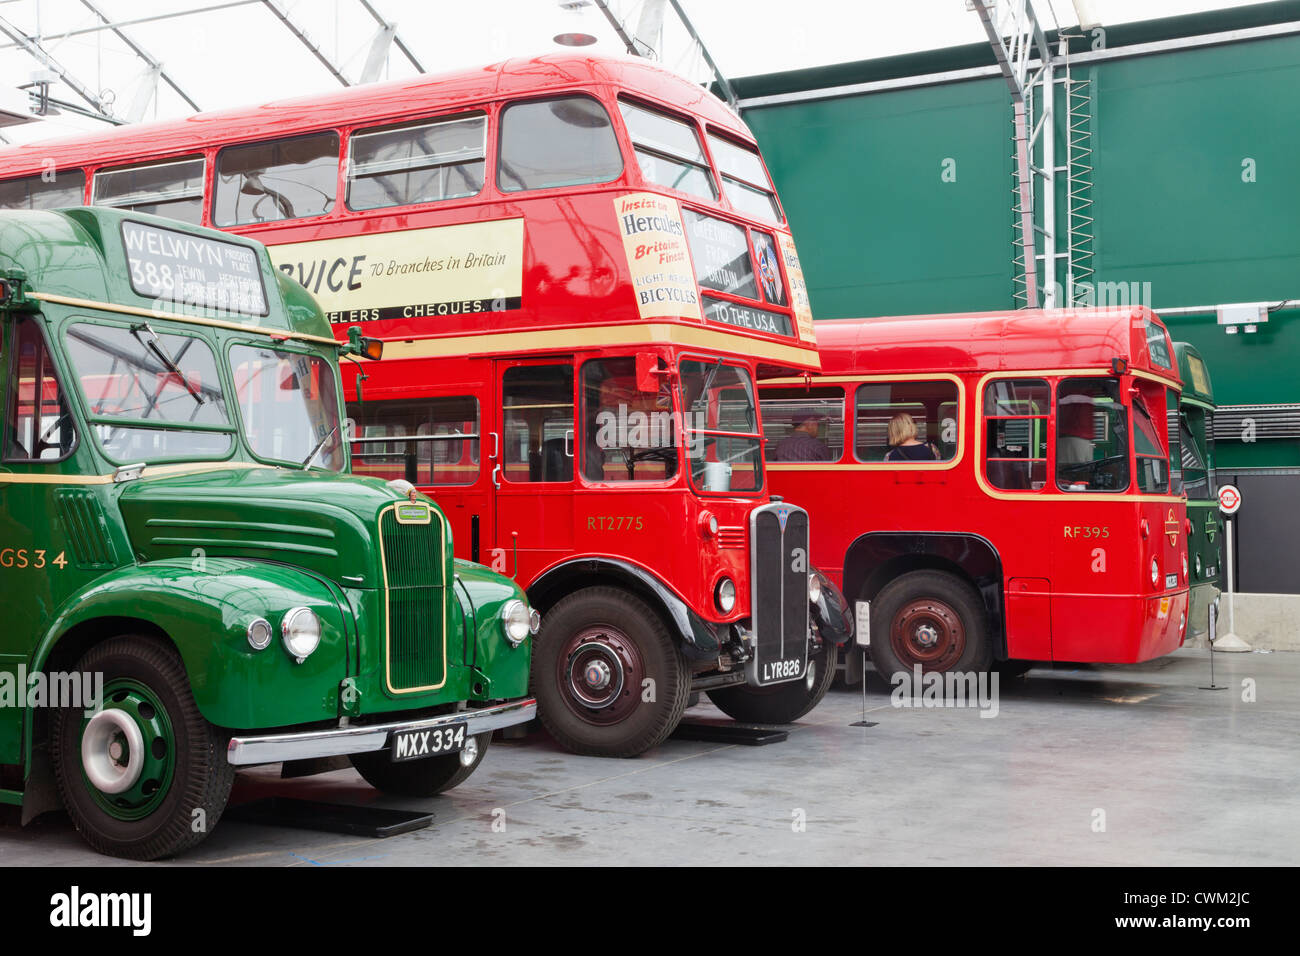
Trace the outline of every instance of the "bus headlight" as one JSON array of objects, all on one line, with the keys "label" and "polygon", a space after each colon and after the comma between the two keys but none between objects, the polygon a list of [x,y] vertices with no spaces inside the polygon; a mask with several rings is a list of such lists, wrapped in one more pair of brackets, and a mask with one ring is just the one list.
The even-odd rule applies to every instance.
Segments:
[{"label": "bus headlight", "polygon": [[698,519],[698,524],[701,535],[706,538],[713,537],[717,537],[719,530],[719,523],[717,517],[707,510],[701,512]]},{"label": "bus headlight", "polygon": [[1195,556],[1195,568],[1198,578],[1203,575],[1203,564],[1199,554]]},{"label": "bus headlight", "polygon": [[518,599],[512,599],[504,605],[501,612],[503,633],[512,646],[517,647],[533,632],[530,611],[523,601]]},{"label": "bus headlight", "polygon": [[1185,552],[1182,556],[1182,573],[1184,582],[1186,583],[1188,579],[1189,569],[1188,559]]},{"label": "bus headlight", "polygon": [[248,643],[255,650],[263,650],[270,645],[273,635],[271,624],[263,618],[257,618],[248,625],[246,632]]},{"label": "bus headlight", "polygon": [[816,604],[820,601],[822,591],[820,577],[814,573],[810,573],[808,581],[808,592],[810,603]]},{"label": "bus headlight", "polygon": [[319,618],[311,609],[304,607],[294,607],[286,613],[282,622],[282,639],[285,649],[297,663],[301,663],[316,650],[320,643],[321,627]]},{"label": "bus headlight", "polygon": [[730,578],[724,577],[718,583],[715,589],[715,603],[719,611],[724,614],[728,614],[734,609],[736,601],[736,590],[734,582]]},{"label": "bus headlight", "polygon": [[1151,581],[1153,587],[1159,587],[1159,568],[1157,559],[1153,557],[1151,563]]}]

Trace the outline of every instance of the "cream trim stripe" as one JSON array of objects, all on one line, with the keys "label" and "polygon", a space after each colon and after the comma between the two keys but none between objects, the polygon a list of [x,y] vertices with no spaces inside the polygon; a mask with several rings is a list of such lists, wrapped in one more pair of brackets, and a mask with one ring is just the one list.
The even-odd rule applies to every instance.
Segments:
[{"label": "cream trim stripe", "polygon": [[46,293],[30,293],[30,297],[37,300],[77,308],[84,308],[149,318],[169,320],[200,326],[225,329],[270,337],[275,339],[304,341],[339,347],[340,343],[332,337],[317,336],[217,319],[210,319],[163,311],[156,311],[139,307],[101,302]]}]

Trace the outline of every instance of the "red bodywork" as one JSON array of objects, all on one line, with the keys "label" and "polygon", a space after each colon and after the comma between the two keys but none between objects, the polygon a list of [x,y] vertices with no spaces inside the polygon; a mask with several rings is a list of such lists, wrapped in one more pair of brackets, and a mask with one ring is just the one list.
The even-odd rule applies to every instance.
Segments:
[{"label": "red bodywork", "polygon": [[[1063,379],[1095,376],[1117,378],[1130,423],[1134,421],[1133,403],[1143,394],[1167,459],[1165,389],[1180,389],[1176,362],[1153,362],[1147,333],[1163,341],[1164,355],[1173,356],[1166,329],[1147,308],[1113,310],[1039,311],[824,321],[817,324],[824,371],[808,380],[813,387],[842,386],[846,395],[843,453],[828,462],[776,463],[768,440],[769,478],[773,491],[805,506],[810,513],[812,561],[840,584],[849,600],[870,600],[896,569],[945,540],[938,567],[952,567],[991,546],[997,569],[980,583],[996,646],[1005,632],[1005,658],[1037,661],[1138,662],[1161,656],[1181,646],[1188,600],[1185,497],[1139,491],[1132,440],[1127,448],[1129,487],[1066,491],[1056,487],[1057,387]],[[957,436],[945,461],[920,462],[863,461],[854,439],[855,392],[864,382],[951,381],[958,391]],[[1010,490],[993,487],[988,478],[989,423],[981,420],[986,385],[1001,378],[1050,382],[1053,406],[1043,420],[1047,448],[1042,487]],[[798,377],[762,386],[765,425],[776,423],[778,396],[788,404],[806,380]],[[1158,582],[1151,582],[1151,560],[1158,562]]]},{"label": "red bodywork", "polygon": [[[211,226],[216,159],[223,147],[333,130],[339,135],[340,162],[334,207],[313,218],[250,224],[228,229],[266,243],[278,265],[320,296],[347,280],[357,262],[349,255],[286,257],[285,245],[351,238],[359,256],[370,240],[410,230],[522,220],[522,301],[516,309],[461,312],[444,304],[435,316],[413,314],[364,322],[365,334],[386,340],[384,359],[362,366],[364,403],[470,395],[478,402],[480,448],[458,447],[453,464],[464,484],[421,487],[447,512],[459,556],[483,561],[531,586],[547,569],[579,557],[608,557],[643,568],[710,622],[734,622],[749,615],[748,514],[770,499],[760,476],[757,486],[714,495],[692,490],[684,469],[662,482],[592,482],[576,467],[571,480],[512,484],[494,473],[503,433],[502,380],[507,369],[530,362],[567,364],[574,368],[574,403],[578,404],[581,363],[598,357],[634,358],[643,373],[673,384],[682,357],[733,362],[757,378],[815,370],[819,363],[803,286],[786,222],[748,217],[722,196],[711,202],[645,180],[617,105],[620,96],[689,122],[705,140],[715,181],[719,170],[703,134],[714,133],[756,150],[744,123],[708,91],[644,60],[563,55],[505,62],[481,69],[417,78],[70,139],[0,150],[0,179],[30,176],[50,167],[83,170],[89,204],[96,171],[201,155],[206,161],[202,224]],[[746,229],[755,256],[754,229],[775,236],[782,247],[781,274],[791,305],[710,291],[712,300],[752,305],[788,317],[791,335],[773,334],[682,315],[642,315],[617,217],[619,199],[633,194],[664,196],[679,209],[696,210]],[[350,138],[355,130],[467,112],[487,115],[485,182],[476,196],[356,212],[345,202]],[[503,192],[496,176],[500,117],[507,104],[577,92],[596,98],[610,114],[625,165],[617,179],[596,184]],[[726,615],[715,609],[714,587],[726,575],[738,585],[735,608]],[[391,479],[405,473],[394,458],[355,469]],[[340,338],[366,311],[335,311],[326,303]],[[351,408],[357,400],[356,367],[345,364],[345,392]],[[582,460],[584,437],[566,437],[576,462]],[[439,276],[429,276],[427,301],[439,300]],[[718,519],[718,534],[707,533],[709,514]]]}]

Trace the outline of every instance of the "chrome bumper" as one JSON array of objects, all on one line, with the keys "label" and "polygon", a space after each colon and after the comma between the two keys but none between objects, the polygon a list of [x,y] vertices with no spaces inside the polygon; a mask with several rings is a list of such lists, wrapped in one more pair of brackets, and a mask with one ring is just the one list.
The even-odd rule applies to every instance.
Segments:
[{"label": "chrome bumper", "polygon": [[467,723],[467,734],[475,735],[526,722],[536,716],[536,699],[526,698],[486,708],[465,710],[423,719],[295,733],[255,736],[233,737],[228,744],[227,761],[236,767],[304,759],[338,756],[380,750],[388,743],[390,733],[401,731],[435,729],[463,721]]}]

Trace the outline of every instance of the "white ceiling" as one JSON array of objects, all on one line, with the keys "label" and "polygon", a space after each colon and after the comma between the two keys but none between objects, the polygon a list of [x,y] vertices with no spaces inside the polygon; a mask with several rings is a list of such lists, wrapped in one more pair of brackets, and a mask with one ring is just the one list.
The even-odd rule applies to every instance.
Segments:
[{"label": "white ceiling", "polygon": [[[56,99],[88,107],[72,83],[116,117],[169,118],[193,112],[183,96],[164,82],[153,95],[146,62],[112,31],[83,32],[101,23],[91,4],[116,23],[231,4],[222,9],[127,25],[121,28],[202,109],[222,108],[339,88],[339,80],[258,0],[88,0],[0,0],[0,24],[36,41],[71,81],[55,81],[49,92]],[[960,0],[680,0],[722,71],[732,77],[892,55],[984,41],[978,18]],[[368,0],[429,73],[560,49],[551,38],[563,32],[587,32],[599,38],[592,50],[618,54],[624,52],[615,32],[593,7],[570,13],[553,0]],[[277,0],[278,5],[351,83],[360,77],[379,24],[360,0]],[[1244,4],[1246,0],[1087,0],[1103,25]],[[706,65],[669,10],[661,57],[665,64],[701,82],[709,76]],[[103,125],[65,110],[39,122],[0,128],[0,137],[9,142],[27,142]],[[0,91],[30,83],[43,64],[0,32]],[[1072,0],[1033,0],[1047,27],[1077,23]],[[417,71],[396,47],[390,47],[380,78],[397,78]],[[609,0],[615,15],[634,31],[644,0]]]}]

